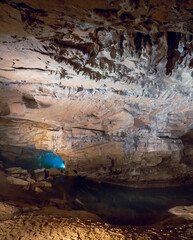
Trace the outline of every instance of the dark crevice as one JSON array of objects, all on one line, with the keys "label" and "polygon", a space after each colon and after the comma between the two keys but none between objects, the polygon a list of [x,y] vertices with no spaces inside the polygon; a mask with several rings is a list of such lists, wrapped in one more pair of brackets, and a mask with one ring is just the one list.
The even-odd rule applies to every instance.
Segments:
[{"label": "dark crevice", "polygon": [[90,128],[78,127],[71,127],[74,129],[87,130],[98,132],[104,133],[105,135],[105,131],[104,130],[94,129]]},{"label": "dark crevice", "polygon": [[134,40],[135,45],[136,47],[136,51],[139,55],[140,56],[141,55],[142,45],[142,40],[144,36],[144,34],[139,32],[138,33],[137,31],[136,36]]},{"label": "dark crevice", "polygon": [[45,71],[50,71],[52,70],[48,70],[40,68],[32,68],[18,67],[11,67],[17,70],[32,70]]},{"label": "dark crevice", "polygon": [[173,69],[174,69],[175,64],[179,58],[180,56],[180,54],[178,50],[177,52],[178,45],[181,38],[181,35],[179,33],[171,32],[167,32],[167,45],[168,43],[167,58],[166,71],[166,75],[170,75],[171,74]]},{"label": "dark crevice", "polygon": [[160,32],[156,34],[156,40],[159,40],[164,34],[164,32]]},{"label": "dark crevice", "polygon": [[63,49],[70,48],[82,51],[85,55],[85,53],[89,53],[93,46],[93,44],[91,43],[80,44],[78,45],[72,42],[68,41],[64,41],[57,39],[53,39],[54,45],[56,45],[60,47],[61,48],[65,48]]},{"label": "dark crevice", "polygon": [[2,71],[15,71],[15,69],[0,69]]},{"label": "dark crevice", "polygon": [[120,19],[124,21],[127,20],[132,20],[132,21],[136,19],[131,15],[131,14],[127,12],[123,12],[120,17]]},{"label": "dark crevice", "polygon": [[27,20],[27,23],[31,26],[37,24],[44,24],[44,21],[43,21],[31,16],[27,13],[21,13],[21,16],[22,22],[26,22]]},{"label": "dark crevice", "polygon": [[183,156],[181,160],[181,162],[187,164],[185,165],[193,166],[193,131],[192,129],[183,136],[181,138],[183,145],[184,145]]},{"label": "dark crevice", "polygon": [[145,35],[144,40],[144,42],[145,46],[148,42],[151,47],[152,45],[151,39],[150,35]]},{"label": "dark crevice", "polygon": [[11,3],[10,6],[19,10],[22,10],[26,12],[26,14],[33,14],[35,13],[39,15],[40,16],[47,16],[47,14],[44,10],[40,9],[35,9],[31,7],[24,3],[20,2],[21,3]]},{"label": "dark crevice", "polygon": [[106,18],[109,18],[113,16],[117,16],[117,10],[115,9],[109,9],[105,10],[105,9],[96,8],[92,10],[98,15]]},{"label": "dark crevice", "polygon": [[192,128],[191,130],[181,137],[182,142],[185,144],[187,144],[192,145],[193,148],[193,130]]},{"label": "dark crevice", "polygon": [[34,96],[23,96],[22,99],[23,102],[27,108],[34,109],[38,109],[38,105],[36,101],[33,97]]},{"label": "dark crevice", "polygon": [[132,7],[134,5],[135,10],[136,9],[140,8],[139,7],[140,0],[130,0],[131,4]]},{"label": "dark crevice", "polygon": [[193,57],[190,61],[189,65],[189,69],[190,67],[192,70],[193,66]]}]

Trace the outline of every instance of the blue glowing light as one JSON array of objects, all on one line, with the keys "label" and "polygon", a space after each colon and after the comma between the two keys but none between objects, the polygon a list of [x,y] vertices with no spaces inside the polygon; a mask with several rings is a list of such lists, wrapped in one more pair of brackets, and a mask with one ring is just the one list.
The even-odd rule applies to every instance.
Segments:
[{"label": "blue glowing light", "polygon": [[57,157],[54,153],[48,152],[46,153],[42,153],[42,155],[40,156],[38,160],[38,164],[40,167],[47,168],[65,168],[65,164],[63,160],[58,155]]}]

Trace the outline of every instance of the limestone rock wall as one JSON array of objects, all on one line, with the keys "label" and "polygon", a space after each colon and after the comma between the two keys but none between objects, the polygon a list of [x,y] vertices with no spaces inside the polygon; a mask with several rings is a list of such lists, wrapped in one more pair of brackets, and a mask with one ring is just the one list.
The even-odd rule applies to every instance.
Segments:
[{"label": "limestone rock wall", "polygon": [[2,0],[0,4],[0,87],[0,149],[2,158],[14,161],[22,157],[23,149],[33,146],[33,149],[51,150],[63,157],[68,170],[82,176],[122,184],[174,184],[190,182],[193,174],[193,129],[193,89],[192,85],[193,75],[193,32],[192,23],[193,5],[192,1],[142,1],[51,1],[16,1]]}]

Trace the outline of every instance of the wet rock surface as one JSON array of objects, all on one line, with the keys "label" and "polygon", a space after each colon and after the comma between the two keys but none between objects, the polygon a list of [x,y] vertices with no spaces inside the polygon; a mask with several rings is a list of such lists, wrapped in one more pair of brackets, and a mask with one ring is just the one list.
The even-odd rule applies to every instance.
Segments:
[{"label": "wet rock surface", "polygon": [[143,240],[148,239],[169,239],[173,240],[182,239],[192,239],[192,224],[182,225],[177,226],[174,228],[173,226],[169,226],[158,229],[154,227],[147,228],[143,227],[139,228],[139,227],[134,228],[128,227],[120,228],[106,224],[102,222],[90,220],[83,220],[78,217],[73,216],[67,218],[59,216],[53,212],[53,215],[42,215],[40,210],[40,212],[24,214],[14,219],[5,221],[0,223],[1,229],[5,228],[6,230],[2,233],[0,230],[0,235],[2,239],[18,239],[22,238],[26,240],[31,239],[38,239],[42,240],[46,238],[53,239],[101,239],[102,236],[105,239],[130,239],[134,240],[143,239]]},{"label": "wet rock surface", "polygon": [[142,227],[120,226],[112,225],[105,222],[95,215],[84,211],[72,211],[60,209],[54,206],[40,207],[25,207],[20,204],[20,208],[23,213],[22,213],[7,220],[0,220],[0,236],[2,240],[21,239],[27,240],[30,239],[63,239],[102,239],[129,239],[134,240],[143,239],[166,239],[171,240],[192,239],[193,225],[191,222],[181,222],[177,219],[174,218],[167,223],[166,222],[159,225],[146,226]]},{"label": "wet rock surface", "polygon": [[178,206],[176,207],[175,207],[169,210],[172,214],[183,217],[184,218],[188,220],[193,220],[193,206]]},{"label": "wet rock surface", "polygon": [[49,150],[61,156],[65,161],[68,174],[83,176],[100,181],[104,181],[124,185],[153,186],[175,185],[184,184],[192,182],[193,172],[192,130],[193,108],[192,68],[193,36],[192,20],[193,6],[192,1],[145,1],[73,1],[22,1],[6,0],[0,2],[0,56],[0,148],[1,158],[10,166],[20,162],[26,163],[35,156],[38,150]]},{"label": "wet rock surface", "polygon": [[[165,239],[171,240],[192,239],[193,229],[192,219],[184,220],[192,214],[192,206],[186,206],[176,207],[173,215],[167,215],[158,222],[149,226],[121,226],[108,223],[95,214],[84,210],[73,210],[71,203],[72,199],[66,199],[52,198],[45,191],[29,191],[23,190],[21,186],[10,185],[6,182],[7,176],[0,170],[0,239],[5,240],[17,240],[21,239],[26,240],[41,239],[39,240],[50,239],[60,239],[64,240],[71,239],[79,239],[83,240],[90,239],[129,239],[133,240],[144,239],[150,240]],[[179,218],[174,215],[181,213],[181,208],[183,213]],[[80,205],[80,200],[76,199],[76,203]]]}]

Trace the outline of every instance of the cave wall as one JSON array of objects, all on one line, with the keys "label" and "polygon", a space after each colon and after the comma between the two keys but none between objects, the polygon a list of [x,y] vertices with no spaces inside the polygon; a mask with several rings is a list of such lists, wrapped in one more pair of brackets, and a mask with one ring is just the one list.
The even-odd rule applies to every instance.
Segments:
[{"label": "cave wall", "polygon": [[191,182],[193,171],[192,167],[193,161],[192,131],[193,127],[193,27],[192,23],[193,5],[192,1],[155,1],[151,0],[125,1],[37,1],[16,1],[2,0],[0,4],[0,87],[0,150],[2,158],[13,162],[23,158],[24,149],[29,148],[34,152],[38,149],[53,151],[64,158],[69,174],[74,173],[94,179],[122,184],[174,184]]}]

